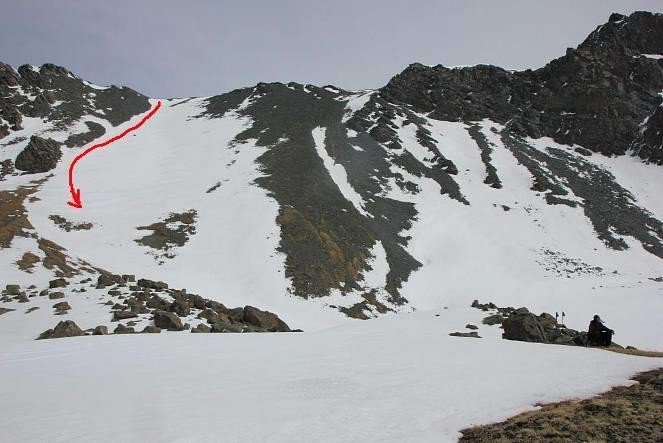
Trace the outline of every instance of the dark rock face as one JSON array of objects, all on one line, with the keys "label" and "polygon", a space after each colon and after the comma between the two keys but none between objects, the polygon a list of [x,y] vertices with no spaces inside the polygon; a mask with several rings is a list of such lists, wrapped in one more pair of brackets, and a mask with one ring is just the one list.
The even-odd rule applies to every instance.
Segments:
[{"label": "dark rock face", "polygon": [[[618,21],[611,21],[599,27],[576,49],[536,71],[510,72],[497,67],[482,65],[459,69],[440,66],[430,67],[415,63],[395,77],[381,90],[380,95],[388,101],[412,105],[417,111],[429,113],[436,119],[455,121],[476,121],[487,118],[507,126],[516,134],[534,137],[548,136],[563,144],[579,144],[593,151],[608,155],[625,153],[638,137],[640,124],[649,116],[653,116],[661,102],[659,94],[663,89],[663,61],[646,57],[641,54],[663,54],[663,15],[637,12]],[[636,145],[638,156],[663,165],[663,147],[646,137]]]},{"label": "dark rock face", "polygon": [[18,154],[14,163],[16,169],[30,173],[37,173],[46,172],[56,167],[58,162],[61,157],[60,145],[56,142],[50,139],[46,139],[36,136],[32,136],[26,148]]},{"label": "dark rock face", "polygon": [[73,321],[67,320],[58,323],[54,329],[50,329],[42,333],[37,339],[47,339],[69,337],[81,336],[85,335],[84,333]]}]

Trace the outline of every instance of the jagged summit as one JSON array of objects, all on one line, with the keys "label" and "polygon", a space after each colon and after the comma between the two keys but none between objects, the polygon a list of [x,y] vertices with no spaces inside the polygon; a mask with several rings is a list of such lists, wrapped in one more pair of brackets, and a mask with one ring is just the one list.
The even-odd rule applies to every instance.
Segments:
[{"label": "jagged summit", "polygon": [[663,15],[644,12],[637,12],[628,17],[612,15],[610,22],[597,28],[577,49],[569,49],[566,54],[535,71],[512,72],[494,66],[480,65],[458,69],[451,69],[441,66],[429,67],[415,63],[390,80],[379,92],[386,100],[410,105],[420,112],[430,112],[434,118],[453,121],[473,121],[488,119],[506,124],[516,133],[537,138],[547,136],[560,143],[571,145],[577,144],[606,155],[623,154],[630,149],[642,158],[663,165],[663,150],[660,143],[641,137],[641,128],[662,103],[663,79],[663,36]]}]

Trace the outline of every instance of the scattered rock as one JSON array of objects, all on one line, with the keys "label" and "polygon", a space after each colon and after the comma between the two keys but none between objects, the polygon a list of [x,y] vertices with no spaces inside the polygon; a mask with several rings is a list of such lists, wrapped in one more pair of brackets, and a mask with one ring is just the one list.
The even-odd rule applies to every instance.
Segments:
[{"label": "scattered rock", "polygon": [[181,299],[176,299],[170,305],[168,310],[175,313],[180,316],[183,317],[190,315],[191,310],[189,304],[185,301]]},{"label": "scattered rock", "polygon": [[137,282],[137,286],[144,288],[148,288],[158,290],[168,289],[168,285],[165,283],[160,281],[156,281],[145,279],[139,279]]},{"label": "scattered rock", "polygon": [[76,323],[70,320],[59,322],[54,329],[50,329],[42,333],[37,339],[48,339],[70,337],[81,336],[85,335],[83,331],[76,325]]},{"label": "scattered rock", "polygon": [[53,307],[56,311],[61,312],[65,312],[71,309],[71,306],[67,303],[69,302],[63,301],[65,302],[60,302],[53,305]]},{"label": "scattered rock", "polygon": [[184,329],[184,327],[179,317],[175,314],[171,312],[161,311],[156,311],[154,315],[154,320],[155,326],[163,329],[180,331]]},{"label": "scattered rock", "polygon": [[103,325],[98,325],[94,330],[92,335],[107,335],[108,333],[108,329],[107,327]]},{"label": "scattered rock", "polygon": [[202,323],[200,323],[195,327],[191,329],[191,333],[210,333],[212,330],[212,328]]},{"label": "scattered rock", "polygon": [[49,299],[53,300],[54,299],[60,299],[65,297],[65,294],[62,292],[53,292],[48,294]]},{"label": "scattered rock", "polygon": [[21,291],[20,290],[20,285],[10,284],[6,284],[6,288],[3,292],[4,294],[11,295],[19,295]]},{"label": "scattered rock", "polygon": [[0,307],[0,315],[10,312],[15,311],[15,309],[4,308]]},{"label": "scattered rock", "polygon": [[34,306],[32,307],[28,309],[27,309],[25,313],[28,314],[37,310],[41,308],[38,308],[40,307]]},{"label": "scattered rock", "polygon": [[154,309],[162,311],[167,311],[169,308],[170,304],[165,300],[157,295],[152,295],[146,303],[147,308]]},{"label": "scattered rock", "polygon": [[221,319],[217,321],[212,325],[212,333],[237,333],[242,332],[242,326],[225,321]]},{"label": "scattered rock", "polygon": [[49,288],[51,289],[55,288],[59,288],[67,286],[67,281],[63,278],[60,278],[52,280],[49,283]]},{"label": "scattered rock", "polygon": [[465,326],[467,329],[476,330],[478,329],[478,326],[472,324],[468,324]]},{"label": "scattered rock", "polygon": [[142,332],[145,333],[160,333],[161,331],[162,330],[158,327],[150,325],[149,325],[145,327]]},{"label": "scattered rock", "polygon": [[494,314],[484,318],[482,321],[483,324],[491,326],[493,325],[502,324],[504,317],[500,314]]},{"label": "scattered rock", "polygon": [[243,320],[247,323],[264,329],[271,332],[289,332],[290,330],[287,324],[280,319],[276,314],[267,311],[263,311],[251,306],[245,306],[243,313]]},{"label": "scattered rock", "polygon": [[129,327],[125,326],[122,324],[118,324],[114,331],[114,334],[128,334],[135,333],[135,331],[133,327]]},{"label": "scattered rock", "polygon": [[450,336],[459,337],[477,338],[481,338],[476,331],[471,331],[473,332],[457,332],[449,333]]},{"label": "scattered rock", "polygon": [[129,311],[121,311],[117,310],[119,311],[114,311],[113,317],[113,321],[118,321],[127,319],[132,318],[136,318],[138,315],[136,313]]}]

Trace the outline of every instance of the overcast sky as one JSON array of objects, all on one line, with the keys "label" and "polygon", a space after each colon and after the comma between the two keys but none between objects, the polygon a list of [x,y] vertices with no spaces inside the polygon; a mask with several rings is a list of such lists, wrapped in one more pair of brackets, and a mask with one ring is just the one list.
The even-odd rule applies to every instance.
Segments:
[{"label": "overcast sky", "polygon": [[380,87],[410,63],[457,65],[488,63],[514,69],[536,68],[580,43],[596,26],[606,21],[612,11],[627,13],[637,10],[663,12],[663,0],[562,0],[548,1],[526,0],[437,0],[358,0],[350,1],[280,0],[190,1],[153,0],[0,0],[0,60],[15,66],[26,63],[39,64],[50,62],[64,66],[93,83],[126,85],[153,97],[211,95],[263,81],[294,81],[321,85],[332,84],[349,90]]}]

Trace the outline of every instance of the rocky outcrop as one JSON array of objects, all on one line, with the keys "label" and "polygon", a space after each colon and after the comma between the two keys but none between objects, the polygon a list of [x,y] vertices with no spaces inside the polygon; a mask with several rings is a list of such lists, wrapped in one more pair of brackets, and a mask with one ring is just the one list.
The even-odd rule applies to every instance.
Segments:
[{"label": "rocky outcrop", "polygon": [[60,144],[51,139],[46,139],[36,136],[32,136],[28,144],[18,155],[14,163],[16,169],[30,173],[40,173],[48,171],[55,168],[62,155],[60,148]]},{"label": "rocky outcrop", "polygon": [[560,143],[570,145],[577,144],[606,155],[623,154],[636,142],[638,156],[663,165],[663,150],[659,137],[657,141],[649,136],[639,137],[641,122],[654,114],[652,124],[659,124],[654,111],[662,104],[659,94],[663,89],[663,60],[647,57],[648,54],[663,54],[663,15],[637,11],[629,16],[612,15],[608,23],[599,27],[576,49],[569,49],[566,54],[538,70],[515,72],[493,66],[483,65],[461,68],[447,68],[441,65],[430,67],[415,63],[393,78],[380,92],[380,96],[391,102],[408,104],[418,111],[428,113],[435,119],[455,121],[478,121],[486,118],[505,125],[515,134],[536,137],[548,136]]}]

